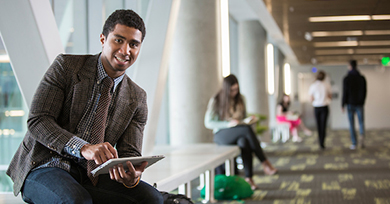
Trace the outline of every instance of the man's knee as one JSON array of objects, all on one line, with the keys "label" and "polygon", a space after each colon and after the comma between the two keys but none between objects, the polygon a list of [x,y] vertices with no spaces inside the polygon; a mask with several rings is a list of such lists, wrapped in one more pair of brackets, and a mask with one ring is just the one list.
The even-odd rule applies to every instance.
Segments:
[{"label": "man's knee", "polygon": [[147,198],[147,202],[145,203],[161,204],[165,203],[164,202],[163,198],[160,192],[158,192],[152,195]]},{"label": "man's knee", "polygon": [[41,184],[36,184],[30,185],[25,186],[22,195],[24,201],[30,203],[49,203],[47,204],[56,203],[77,204],[81,203],[86,204],[93,204],[92,199],[88,192],[82,187],[78,188],[73,188],[70,186],[64,187],[66,186],[60,186],[56,189],[50,189],[46,186]]},{"label": "man's knee", "polygon": [[147,191],[143,191],[145,192],[143,198],[143,202],[140,203],[162,204],[164,203],[164,202],[163,198],[161,194],[158,190],[153,187],[150,186]]},{"label": "man's knee", "polygon": [[44,168],[33,171],[28,175],[24,183],[22,190],[23,199],[27,202],[34,203],[93,203],[90,195],[86,189],[82,187],[79,183],[75,181],[71,175],[62,169],[56,168],[50,167],[52,168]]}]

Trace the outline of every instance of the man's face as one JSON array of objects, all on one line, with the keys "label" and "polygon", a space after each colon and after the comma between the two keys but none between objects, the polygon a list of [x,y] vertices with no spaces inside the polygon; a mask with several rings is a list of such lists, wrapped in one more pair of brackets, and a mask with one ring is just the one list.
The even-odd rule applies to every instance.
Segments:
[{"label": "man's face", "polygon": [[132,65],[136,60],[138,56],[141,46],[142,32],[135,28],[126,26],[125,25],[117,24],[112,32],[109,33],[108,36],[100,35],[100,39],[102,46],[102,53],[101,55],[104,68],[107,73],[111,78],[115,78],[125,73],[126,69]]}]

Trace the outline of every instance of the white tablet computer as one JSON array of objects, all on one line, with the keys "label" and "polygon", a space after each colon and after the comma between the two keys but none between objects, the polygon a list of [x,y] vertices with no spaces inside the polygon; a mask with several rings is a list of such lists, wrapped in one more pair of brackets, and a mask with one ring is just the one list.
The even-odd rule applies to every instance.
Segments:
[{"label": "white tablet computer", "polygon": [[95,176],[100,174],[104,174],[109,173],[109,168],[119,164],[123,164],[125,170],[128,170],[126,163],[128,161],[130,161],[133,165],[134,166],[140,165],[142,162],[147,161],[148,163],[145,169],[158,161],[164,158],[166,156],[160,155],[155,155],[155,156],[135,157],[129,157],[121,158],[111,159],[102,164],[98,167],[91,171],[91,173]]}]

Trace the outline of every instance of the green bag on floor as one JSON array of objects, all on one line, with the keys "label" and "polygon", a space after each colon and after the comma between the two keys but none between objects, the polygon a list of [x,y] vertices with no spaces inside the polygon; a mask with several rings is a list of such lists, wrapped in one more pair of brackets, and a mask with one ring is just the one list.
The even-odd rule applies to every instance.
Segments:
[{"label": "green bag on floor", "polygon": [[[250,185],[242,178],[238,176],[215,175],[214,191],[214,195],[215,199],[220,200],[236,200],[243,199],[249,197],[253,194],[253,190],[252,190]],[[201,197],[205,199],[205,186],[201,191]]]}]

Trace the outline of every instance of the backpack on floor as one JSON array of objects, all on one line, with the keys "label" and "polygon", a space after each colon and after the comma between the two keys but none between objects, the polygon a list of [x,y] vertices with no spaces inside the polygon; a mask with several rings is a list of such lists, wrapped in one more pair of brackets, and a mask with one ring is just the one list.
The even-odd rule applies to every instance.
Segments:
[{"label": "backpack on floor", "polygon": [[165,204],[195,204],[189,198],[184,195],[180,194],[171,194],[167,192],[160,192],[163,197],[164,203]]},{"label": "backpack on floor", "polygon": [[[238,200],[246,198],[251,197],[254,192],[251,188],[250,184],[248,183],[242,178],[238,176],[215,175],[214,189],[214,198],[218,200]],[[205,199],[205,189],[204,187],[201,191],[201,197]]]}]

